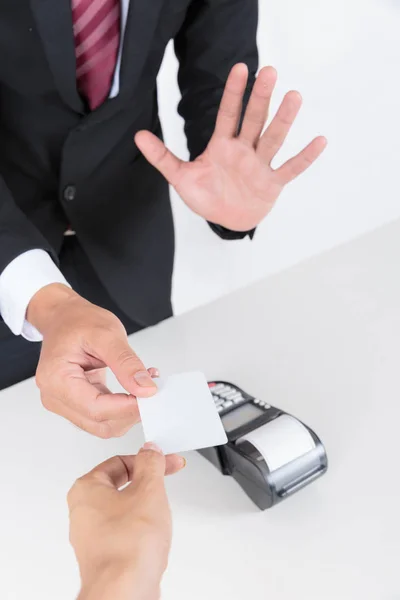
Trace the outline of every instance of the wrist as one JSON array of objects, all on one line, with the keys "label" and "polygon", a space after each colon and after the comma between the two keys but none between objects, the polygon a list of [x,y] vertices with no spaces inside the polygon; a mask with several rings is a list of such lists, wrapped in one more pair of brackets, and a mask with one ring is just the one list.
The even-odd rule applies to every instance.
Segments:
[{"label": "wrist", "polygon": [[147,569],[142,569],[140,573],[134,566],[129,567],[103,566],[94,572],[88,577],[82,575],[82,587],[78,600],[121,600],[158,600],[159,596],[159,579],[155,580]]},{"label": "wrist", "polygon": [[66,285],[58,283],[53,283],[42,288],[33,296],[29,303],[27,310],[26,319],[30,323],[39,331],[44,334],[47,328],[52,321],[58,308],[73,299],[80,296]]}]

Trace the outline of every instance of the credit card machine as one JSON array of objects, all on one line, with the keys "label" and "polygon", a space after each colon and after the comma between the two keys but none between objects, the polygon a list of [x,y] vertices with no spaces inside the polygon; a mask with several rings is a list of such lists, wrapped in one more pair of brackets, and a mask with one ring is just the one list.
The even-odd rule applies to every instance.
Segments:
[{"label": "credit card machine", "polygon": [[261,400],[250,395],[231,383],[223,381],[209,382],[209,387],[227,435],[228,441],[227,445],[203,449],[198,451],[219,469],[223,474],[232,476],[261,510],[269,508],[287,498],[321,476],[326,472],[328,463],[325,448],[315,432],[293,416]]}]

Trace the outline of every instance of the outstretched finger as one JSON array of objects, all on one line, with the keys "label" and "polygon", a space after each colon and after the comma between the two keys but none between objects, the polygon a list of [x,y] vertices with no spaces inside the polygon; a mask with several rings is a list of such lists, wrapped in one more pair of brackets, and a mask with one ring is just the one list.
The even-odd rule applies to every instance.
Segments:
[{"label": "outstretched finger", "polygon": [[327,141],[325,137],[321,136],[316,138],[305,148],[297,155],[285,163],[275,171],[275,175],[278,179],[281,185],[285,185],[296,178],[312,165],[323,152],[327,145]]},{"label": "outstretched finger", "polygon": [[248,78],[248,69],[246,65],[240,63],[233,67],[228,77],[218,112],[214,134],[214,137],[223,138],[231,138],[237,135],[240,117],[242,109],[244,92],[245,92]]},{"label": "outstretched finger", "polygon": [[269,125],[259,141],[257,148],[257,153],[260,159],[269,165],[282,146],[294,122],[301,107],[302,101],[300,94],[294,90],[286,94],[274,118]]},{"label": "outstretched finger", "polygon": [[256,148],[268,117],[271,98],[277,79],[277,71],[272,67],[264,67],[260,72],[254,85],[245,114],[239,137],[239,139],[248,145]]}]

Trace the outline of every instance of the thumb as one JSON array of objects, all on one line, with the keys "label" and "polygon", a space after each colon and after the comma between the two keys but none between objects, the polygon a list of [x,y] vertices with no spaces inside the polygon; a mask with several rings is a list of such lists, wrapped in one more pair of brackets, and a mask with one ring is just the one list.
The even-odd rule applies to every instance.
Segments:
[{"label": "thumb", "polygon": [[139,131],[135,137],[135,142],[139,149],[151,165],[157,168],[172,186],[176,187],[179,181],[181,168],[184,162],[177,157],[170,151],[167,148],[161,140],[149,131]]},{"label": "thumb", "polygon": [[154,395],[157,390],[157,386],[141,360],[130,346],[127,340],[123,339],[116,339],[113,337],[111,343],[106,343],[101,354],[101,358],[112,371],[125,390],[131,394],[138,397],[146,397]]},{"label": "thumb", "polygon": [[140,488],[144,486],[145,491],[149,491],[149,488],[164,488],[164,479],[166,471],[166,459],[159,447],[155,444],[150,442],[145,444],[135,458],[135,462],[132,480],[132,490]]}]

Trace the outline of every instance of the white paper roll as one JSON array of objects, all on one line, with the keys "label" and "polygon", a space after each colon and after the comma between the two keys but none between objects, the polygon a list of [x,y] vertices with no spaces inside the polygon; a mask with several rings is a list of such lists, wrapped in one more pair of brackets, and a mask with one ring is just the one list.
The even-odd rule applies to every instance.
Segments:
[{"label": "white paper roll", "polygon": [[255,448],[261,453],[269,467],[271,472],[294,460],[315,448],[315,443],[309,431],[296,419],[289,415],[281,415],[275,419],[252,431],[241,438],[236,442],[237,444],[246,440],[252,443]]}]

